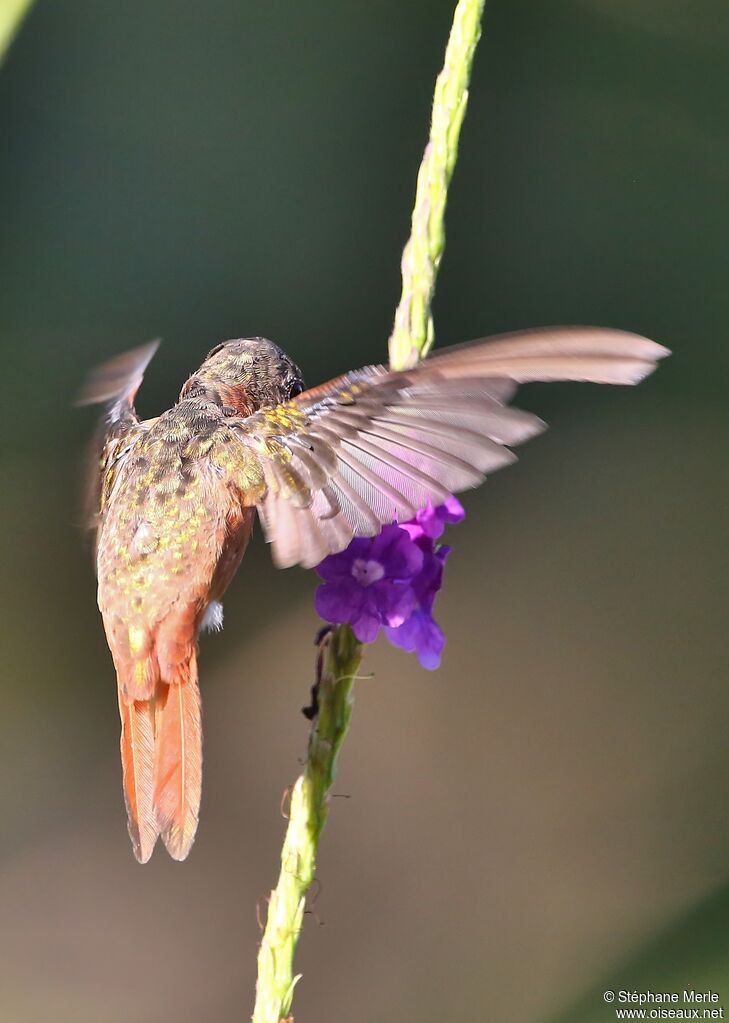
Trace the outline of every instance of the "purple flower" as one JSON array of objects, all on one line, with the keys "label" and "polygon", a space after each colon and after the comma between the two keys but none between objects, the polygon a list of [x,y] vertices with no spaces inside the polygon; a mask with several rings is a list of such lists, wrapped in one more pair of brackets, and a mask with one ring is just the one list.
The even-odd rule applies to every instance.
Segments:
[{"label": "purple flower", "polygon": [[440,627],[430,614],[417,609],[403,625],[395,628],[385,626],[385,635],[392,644],[401,648],[408,652],[415,652],[422,666],[432,671],[440,665],[441,654],[445,644],[445,637]]},{"label": "purple flower", "polygon": [[316,592],[316,608],[321,617],[330,622],[351,624],[356,637],[362,642],[373,642],[382,626],[387,638],[393,644],[416,654],[424,667],[434,670],[439,664],[446,637],[431,614],[435,598],[442,585],[443,571],[450,547],[434,543],[442,534],[446,523],[460,522],[466,514],[459,502],[453,497],[434,509],[430,504],[408,523],[385,526],[376,538],[353,540],[345,551],[325,558],[316,570],[325,583]]},{"label": "purple flower", "polygon": [[420,571],[413,581],[413,588],[419,608],[427,613],[431,612],[435,598],[442,586],[444,566],[451,549],[448,545],[435,545],[429,537],[421,537],[416,543],[423,553],[423,565]]},{"label": "purple flower", "polygon": [[345,551],[325,558],[316,569],[325,584],[318,588],[315,599],[317,612],[326,621],[351,624],[356,637],[362,642],[373,642],[382,624],[395,627],[404,623],[415,609],[416,599],[412,580],[422,570],[424,555],[419,546],[412,541],[406,532],[395,525],[384,527],[379,535],[372,539],[354,539]]},{"label": "purple flower", "polygon": [[465,511],[456,497],[451,496],[440,506],[433,508],[430,502],[425,508],[419,510],[414,519],[401,525],[414,540],[424,536],[434,539],[439,538],[443,533],[446,524],[459,523],[465,518]]},{"label": "purple flower", "polygon": [[416,607],[409,619],[400,626],[385,628],[385,635],[391,643],[417,655],[423,667],[431,670],[438,667],[445,642],[444,634],[433,617],[432,610],[435,598],[442,585],[444,564],[452,548],[444,545],[436,547],[430,537],[423,535],[416,542],[423,552],[423,567],[413,581],[413,590],[416,600]]}]

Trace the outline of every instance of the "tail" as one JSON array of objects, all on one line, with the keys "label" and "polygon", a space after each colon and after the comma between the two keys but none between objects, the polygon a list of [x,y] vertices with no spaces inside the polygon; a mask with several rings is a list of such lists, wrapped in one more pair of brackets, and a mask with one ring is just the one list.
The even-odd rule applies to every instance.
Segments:
[{"label": "tail", "polygon": [[164,691],[155,699],[155,752],[153,802],[157,828],[170,855],[176,860],[184,860],[188,855],[196,834],[201,796],[202,768],[202,747],[201,704],[196,659],[193,653],[185,680],[159,687]]},{"label": "tail", "polygon": [[147,701],[126,702],[120,688],[119,693],[119,706],[121,721],[121,736],[120,745],[123,773],[123,783],[128,819],[128,828],[135,855],[139,862],[146,863],[150,858],[159,833],[153,802],[154,756],[155,745],[154,736],[154,720],[151,703]]},{"label": "tail", "polygon": [[122,725],[121,744],[124,789],[130,835],[137,861],[147,863],[160,834],[169,854],[178,861],[186,858],[194,840],[197,828],[201,794],[202,754],[201,707],[196,661],[194,654],[183,681],[171,684],[159,682],[152,700],[127,702],[120,691],[119,704]]}]

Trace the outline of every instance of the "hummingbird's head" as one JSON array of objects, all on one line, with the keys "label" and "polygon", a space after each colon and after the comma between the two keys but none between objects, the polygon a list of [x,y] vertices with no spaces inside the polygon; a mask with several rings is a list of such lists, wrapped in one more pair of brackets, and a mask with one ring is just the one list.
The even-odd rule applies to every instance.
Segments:
[{"label": "hummingbird's head", "polygon": [[225,341],[211,350],[200,367],[186,382],[180,394],[180,400],[201,397],[219,404],[233,415],[249,415],[263,407],[271,407],[286,401],[305,390],[301,371],[279,346],[267,339],[257,337]]}]

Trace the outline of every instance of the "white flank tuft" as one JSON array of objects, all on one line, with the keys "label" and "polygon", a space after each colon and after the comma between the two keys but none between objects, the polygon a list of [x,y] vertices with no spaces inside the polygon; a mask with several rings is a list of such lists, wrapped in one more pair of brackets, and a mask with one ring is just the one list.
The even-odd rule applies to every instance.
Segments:
[{"label": "white flank tuft", "polygon": [[208,605],[200,624],[200,632],[206,631],[215,632],[221,631],[223,627],[223,604],[217,601],[211,601]]}]

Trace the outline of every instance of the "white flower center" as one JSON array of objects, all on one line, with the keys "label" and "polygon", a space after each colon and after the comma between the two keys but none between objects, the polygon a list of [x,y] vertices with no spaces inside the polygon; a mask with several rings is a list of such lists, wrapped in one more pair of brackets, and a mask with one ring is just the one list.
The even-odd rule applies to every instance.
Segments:
[{"label": "white flower center", "polygon": [[359,558],[354,560],[352,564],[351,573],[359,585],[366,587],[382,579],[385,573],[383,565],[377,561]]}]

